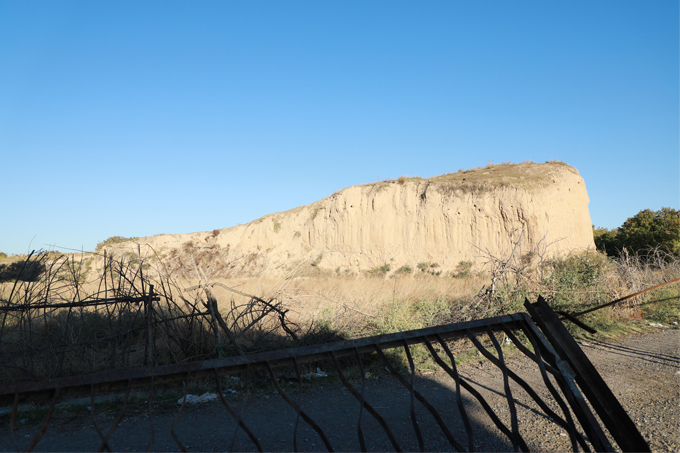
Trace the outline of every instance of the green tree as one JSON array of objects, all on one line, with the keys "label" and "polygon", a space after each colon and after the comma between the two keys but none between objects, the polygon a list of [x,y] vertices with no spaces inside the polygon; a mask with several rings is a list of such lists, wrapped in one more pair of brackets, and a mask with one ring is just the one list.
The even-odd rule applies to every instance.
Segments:
[{"label": "green tree", "polygon": [[604,249],[608,255],[617,255],[624,247],[630,252],[637,252],[658,247],[669,253],[680,253],[680,211],[671,208],[663,207],[660,211],[655,211],[644,209],[634,216],[627,219],[620,228],[612,230],[601,228],[594,228],[594,235],[595,243],[598,249]]},{"label": "green tree", "polygon": [[610,256],[617,254],[622,247],[618,236],[619,228],[609,229],[602,227],[597,227],[593,226],[594,241],[597,249],[604,251]]}]

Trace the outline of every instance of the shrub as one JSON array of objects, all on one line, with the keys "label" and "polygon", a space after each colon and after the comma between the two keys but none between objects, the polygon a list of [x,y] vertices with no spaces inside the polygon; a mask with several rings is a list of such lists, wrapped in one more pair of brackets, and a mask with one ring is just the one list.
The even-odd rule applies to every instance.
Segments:
[{"label": "shrub", "polygon": [[381,266],[375,268],[368,271],[368,274],[375,277],[383,277],[390,271],[391,267],[390,263],[386,263]]},{"label": "shrub", "polygon": [[92,258],[87,259],[82,259],[78,261],[66,259],[56,274],[57,281],[67,281],[73,283],[81,284],[85,282],[91,269]]},{"label": "shrub", "polygon": [[321,253],[311,262],[311,266],[316,268],[321,261],[323,257],[323,253]]},{"label": "shrub", "polygon": [[103,247],[119,243],[130,241],[134,241],[140,239],[137,237],[130,237],[128,238],[120,236],[112,236],[105,240],[98,243],[96,247],[95,251],[100,251]]},{"label": "shrub", "polygon": [[25,281],[37,281],[40,276],[45,270],[45,265],[44,260],[21,260],[17,261],[0,264],[0,282],[16,280]]},{"label": "shrub", "polygon": [[402,274],[408,274],[412,272],[412,269],[410,265],[406,264],[402,266],[395,271],[395,275]]},{"label": "shrub", "polygon": [[325,207],[321,206],[316,206],[311,215],[311,220],[314,220],[317,216],[320,210],[325,209]]},{"label": "shrub", "polygon": [[669,323],[674,321],[677,322],[680,318],[680,285],[670,285],[651,291],[648,295],[649,301],[642,304],[642,313],[645,319],[649,321]]},{"label": "shrub", "polygon": [[556,259],[548,262],[549,271],[542,280],[542,285],[546,288],[555,307],[564,310],[578,310],[585,306],[597,305],[608,300],[604,277],[610,268],[610,264],[604,255],[597,253],[585,253],[561,259]]},{"label": "shrub", "polygon": [[457,278],[465,278],[470,277],[471,269],[473,265],[474,264],[470,261],[460,261],[456,269],[457,272],[455,276]]},{"label": "shrub", "polygon": [[430,274],[434,276],[438,276],[441,275],[442,271],[441,270],[437,271],[436,268],[438,268],[440,264],[436,263],[425,262],[422,262],[418,263],[417,267],[421,272]]},{"label": "shrub", "polygon": [[282,226],[281,223],[276,221],[275,223],[274,221],[274,226],[273,228],[275,233],[277,233],[281,230]]},{"label": "shrub", "polygon": [[407,180],[407,177],[405,176],[400,176],[397,181],[400,185],[404,185]]}]

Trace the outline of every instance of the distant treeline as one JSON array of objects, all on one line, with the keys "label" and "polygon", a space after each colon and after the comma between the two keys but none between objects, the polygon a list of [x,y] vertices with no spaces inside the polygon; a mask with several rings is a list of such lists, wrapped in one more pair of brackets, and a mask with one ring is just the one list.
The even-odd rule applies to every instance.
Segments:
[{"label": "distant treeline", "polygon": [[663,207],[660,211],[655,211],[644,209],[634,216],[627,219],[621,227],[612,229],[593,227],[595,244],[598,250],[604,251],[608,256],[618,256],[624,249],[631,253],[639,253],[651,249],[661,249],[665,252],[672,254],[680,254],[680,211],[671,208]]}]

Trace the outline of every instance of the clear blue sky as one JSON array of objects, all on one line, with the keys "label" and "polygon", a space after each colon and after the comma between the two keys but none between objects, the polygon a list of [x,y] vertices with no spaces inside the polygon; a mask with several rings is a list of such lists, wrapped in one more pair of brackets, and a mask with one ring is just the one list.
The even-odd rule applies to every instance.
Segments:
[{"label": "clear blue sky", "polygon": [[0,0],[0,171],[3,196],[0,227],[0,252],[22,253],[32,249],[94,249],[97,242],[114,235],[133,236],[202,231],[231,226],[321,199],[344,187],[407,175],[427,177],[493,162],[562,160],[579,169],[589,191],[591,219],[596,226],[616,227],[643,208],[679,207],[679,1],[446,1],[442,2],[358,1],[41,1]]}]

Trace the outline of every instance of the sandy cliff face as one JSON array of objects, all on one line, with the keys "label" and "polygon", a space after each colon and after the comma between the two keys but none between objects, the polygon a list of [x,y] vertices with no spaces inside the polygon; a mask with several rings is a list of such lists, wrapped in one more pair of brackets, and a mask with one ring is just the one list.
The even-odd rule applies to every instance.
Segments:
[{"label": "sandy cliff face", "polygon": [[437,263],[439,271],[453,271],[461,261],[472,261],[478,266],[486,261],[484,255],[508,256],[512,247],[511,237],[517,240],[522,233],[522,253],[537,249],[552,255],[594,248],[586,185],[576,169],[561,163],[524,163],[464,171],[429,179],[409,178],[346,188],[318,202],[284,212],[271,214],[249,223],[214,232],[156,236],[139,240],[165,256],[192,256],[211,261],[212,270],[226,276],[256,275],[264,272],[278,274],[312,268],[355,273],[370,270],[387,263],[393,271],[406,263],[414,269],[418,263]]}]

